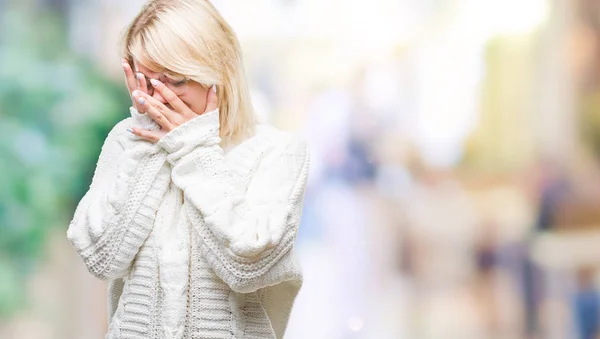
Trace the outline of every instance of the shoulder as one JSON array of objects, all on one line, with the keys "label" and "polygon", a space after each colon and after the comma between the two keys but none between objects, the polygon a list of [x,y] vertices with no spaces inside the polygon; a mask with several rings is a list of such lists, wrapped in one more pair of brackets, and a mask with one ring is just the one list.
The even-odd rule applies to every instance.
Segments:
[{"label": "shoulder", "polygon": [[227,151],[230,163],[235,163],[243,168],[252,168],[256,166],[262,170],[275,171],[278,169],[284,169],[289,172],[288,175],[293,175],[301,170],[308,165],[309,157],[309,151],[306,143],[303,138],[293,132],[283,131],[276,128],[271,125],[261,124],[257,126],[255,135]]},{"label": "shoulder", "polygon": [[128,132],[128,129],[135,126],[139,128],[140,126],[136,119],[132,117],[127,117],[116,123],[109,133],[106,139],[105,143],[115,142],[120,144],[124,148],[129,148],[134,146],[132,145],[137,145],[136,141],[145,140],[138,136]]},{"label": "shoulder", "polygon": [[117,147],[119,149],[123,148],[122,142],[126,133],[130,133],[126,130],[131,126],[131,118],[125,118],[114,125],[107,135],[102,145],[102,150],[106,151],[110,149],[114,151]]},{"label": "shoulder", "polygon": [[286,156],[295,158],[301,161],[309,157],[308,143],[298,133],[287,131],[283,131],[269,124],[261,124],[257,126],[255,137],[251,138],[256,140],[254,141],[262,144],[266,152],[278,156]]},{"label": "shoulder", "polygon": [[128,133],[127,130],[129,128],[133,125],[132,122],[132,117],[128,117],[121,120],[115,124],[108,134],[107,139],[107,141],[113,139],[118,139],[119,137]]},{"label": "shoulder", "polygon": [[128,117],[121,120],[115,124],[108,134],[102,146],[102,152],[122,153],[121,152],[139,147],[147,148],[148,147],[157,147],[155,144],[145,141],[139,137],[129,132],[128,129],[136,125],[134,120],[132,117]]}]

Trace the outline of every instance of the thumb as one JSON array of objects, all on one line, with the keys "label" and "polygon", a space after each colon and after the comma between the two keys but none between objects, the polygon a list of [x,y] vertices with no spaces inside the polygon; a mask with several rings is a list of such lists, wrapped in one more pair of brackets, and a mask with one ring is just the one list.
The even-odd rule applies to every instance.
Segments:
[{"label": "thumb", "polygon": [[209,90],[208,92],[205,113],[207,113],[213,111],[217,109],[218,99],[216,91],[216,85],[213,85]]}]

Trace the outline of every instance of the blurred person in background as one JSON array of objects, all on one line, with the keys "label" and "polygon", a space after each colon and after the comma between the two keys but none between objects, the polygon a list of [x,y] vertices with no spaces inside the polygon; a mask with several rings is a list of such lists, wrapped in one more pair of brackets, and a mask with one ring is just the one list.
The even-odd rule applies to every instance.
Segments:
[{"label": "blurred person in background", "polygon": [[556,211],[564,200],[569,189],[566,174],[557,162],[552,161],[548,159],[541,162],[538,169],[538,181],[537,186],[539,204],[535,223],[531,233],[524,239],[524,243],[527,250],[523,253],[522,262],[522,283],[524,299],[525,319],[525,327],[527,338],[537,338],[542,331],[540,323],[540,306],[544,299],[545,283],[544,271],[528,254],[531,247],[536,236],[542,232],[552,231],[556,224],[555,217]]},{"label": "blurred person in background", "polygon": [[240,48],[236,35],[210,2],[204,0],[148,1],[128,28],[124,38],[123,65],[127,86],[132,96],[131,117],[121,121],[110,132],[104,144],[90,188],[78,205],[67,233],[69,240],[93,275],[109,281],[109,326],[107,338],[282,338],[288,323],[289,314],[302,283],[302,274],[293,248],[300,220],[309,160],[307,145],[294,136],[259,122],[252,107],[243,67]]},{"label": "blurred person in background", "polygon": [[594,267],[586,267],[578,270],[576,274],[577,289],[572,297],[572,306],[574,314],[575,325],[578,339],[597,339],[599,334],[600,308],[600,297],[594,282]]}]

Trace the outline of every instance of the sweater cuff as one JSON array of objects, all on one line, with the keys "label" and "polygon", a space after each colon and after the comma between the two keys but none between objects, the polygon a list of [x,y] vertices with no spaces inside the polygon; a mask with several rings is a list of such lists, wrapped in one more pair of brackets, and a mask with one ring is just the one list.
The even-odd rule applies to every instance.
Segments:
[{"label": "sweater cuff", "polygon": [[160,125],[150,118],[148,114],[138,112],[135,107],[130,107],[130,113],[133,120],[134,126],[143,129],[151,131],[155,131],[160,130]]},{"label": "sweater cuff", "polygon": [[157,143],[169,153],[181,153],[176,158],[180,157],[199,146],[211,146],[220,143],[219,132],[220,125],[219,122],[219,110],[215,109],[214,111],[208,112],[198,116],[188,121],[172,130],[162,137]]}]

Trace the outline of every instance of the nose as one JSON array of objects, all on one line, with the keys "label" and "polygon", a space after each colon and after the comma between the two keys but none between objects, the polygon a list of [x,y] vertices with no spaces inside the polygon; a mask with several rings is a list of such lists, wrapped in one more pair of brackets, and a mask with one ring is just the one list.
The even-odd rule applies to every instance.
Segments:
[{"label": "nose", "polygon": [[167,102],[159,92],[155,90],[152,95],[153,98],[160,102],[164,104],[168,103]]}]

